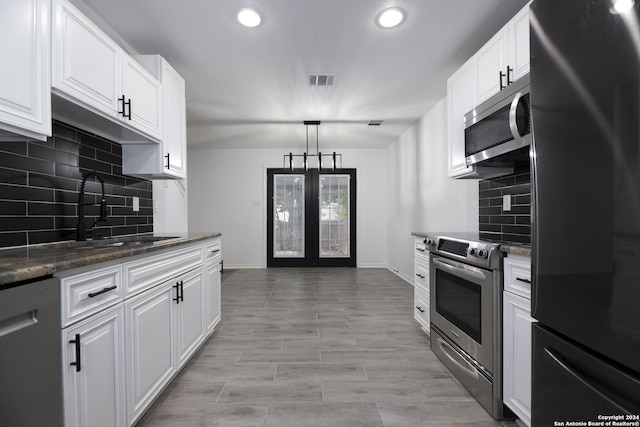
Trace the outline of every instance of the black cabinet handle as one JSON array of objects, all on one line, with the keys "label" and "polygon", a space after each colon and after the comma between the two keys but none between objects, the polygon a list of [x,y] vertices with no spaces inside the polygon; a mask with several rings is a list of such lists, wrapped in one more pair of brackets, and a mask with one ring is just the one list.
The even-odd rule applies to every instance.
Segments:
[{"label": "black cabinet handle", "polygon": [[529,284],[531,284],[532,283],[530,279],[528,279],[517,277],[516,280],[519,281]]},{"label": "black cabinet handle", "polygon": [[417,276],[422,279],[426,278],[425,277],[424,275],[416,273],[416,277]]},{"label": "black cabinet handle", "polygon": [[183,281],[181,281],[179,282],[180,288],[180,298],[181,302],[184,302],[184,290]]},{"label": "black cabinet handle", "polygon": [[170,153],[168,153],[164,156],[167,160],[166,167],[168,169],[170,169]]},{"label": "black cabinet handle", "polygon": [[214,254],[220,252],[220,249],[214,249],[216,250],[212,250],[211,253]]},{"label": "black cabinet handle", "polygon": [[89,293],[88,296],[90,298],[96,297],[97,296],[108,292],[117,288],[117,286],[115,285],[113,286],[104,288],[101,290],[93,293]]},{"label": "black cabinet handle", "polygon": [[514,69],[508,66],[507,67],[507,73],[506,75],[507,85],[509,85],[513,83],[513,81],[511,80]]},{"label": "black cabinet handle", "polygon": [[507,86],[503,85],[503,79],[505,76],[505,74],[501,71],[499,71],[499,80],[500,90],[502,90]]},{"label": "black cabinet handle", "polygon": [[223,260],[221,260],[220,263],[220,274],[223,274],[224,272]]},{"label": "black cabinet handle", "polygon": [[75,339],[69,341],[69,344],[75,344],[75,355],[76,361],[70,363],[70,366],[75,366],[76,368],[76,372],[80,372],[81,370],[81,355],[80,338],[80,334],[75,334]]},{"label": "black cabinet handle", "polygon": [[423,313],[426,311],[419,306],[416,306],[416,310],[417,309],[422,313]]},{"label": "black cabinet handle", "polygon": [[426,252],[426,250],[421,248],[417,248],[415,249],[422,252]]},{"label": "black cabinet handle", "polygon": [[176,297],[172,299],[178,304],[179,304],[181,300],[180,291],[180,282],[178,282],[173,286],[176,290]]},{"label": "black cabinet handle", "polygon": [[[121,98],[118,98],[118,102],[122,102],[122,110],[118,112],[125,118],[127,118],[131,121],[131,99],[128,100],[130,101],[126,101],[126,98],[124,94],[123,94]],[[127,105],[129,107],[129,111],[127,115],[126,109]]]}]

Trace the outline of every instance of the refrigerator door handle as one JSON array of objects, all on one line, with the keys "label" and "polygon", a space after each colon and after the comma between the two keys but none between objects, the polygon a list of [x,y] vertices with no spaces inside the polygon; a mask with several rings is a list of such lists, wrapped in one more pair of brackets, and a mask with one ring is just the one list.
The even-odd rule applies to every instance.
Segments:
[{"label": "refrigerator door handle", "polygon": [[632,414],[632,412],[624,408],[608,395],[606,391],[595,385],[582,375],[570,365],[562,360],[554,351],[547,347],[545,350],[546,355],[550,358],[564,370],[590,390],[609,403],[617,408],[621,414]]}]

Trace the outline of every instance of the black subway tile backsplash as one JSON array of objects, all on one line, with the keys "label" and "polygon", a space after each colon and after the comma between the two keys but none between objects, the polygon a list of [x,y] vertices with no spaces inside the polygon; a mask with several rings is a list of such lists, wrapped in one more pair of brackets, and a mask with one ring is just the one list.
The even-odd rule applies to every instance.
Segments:
[{"label": "black subway tile backsplash", "polygon": [[[127,235],[153,232],[152,185],[149,181],[122,175],[122,150],[120,145],[63,123],[53,121],[53,136],[45,142],[16,137],[15,141],[0,141],[0,247],[16,246],[74,240],[77,221],[78,194],[83,175],[95,171],[104,179],[109,221],[97,224],[93,232],[88,234],[89,238]],[[85,203],[99,203],[101,185],[94,177],[90,177],[85,188],[86,194]],[[99,211],[98,206],[85,206],[86,224],[88,228],[98,219]],[[131,199],[134,195],[140,198],[140,212],[133,212]]]},{"label": "black subway tile backsplash", "polygon": [[[479,185],[479,224],[480,238],[488,240],[507,243],[531,244],[531,182],[529,161],[517,163],[513,175],[481,181]],[[511,195],[511,211],[503,211],[503,195]]]}]

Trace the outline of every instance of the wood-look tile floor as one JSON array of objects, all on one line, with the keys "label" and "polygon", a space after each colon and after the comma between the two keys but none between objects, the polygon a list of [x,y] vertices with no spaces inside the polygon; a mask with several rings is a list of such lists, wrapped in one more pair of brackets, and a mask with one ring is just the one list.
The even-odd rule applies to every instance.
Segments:
[{"label": "wood-look tile floor", "polygon": [[430,351],[428,338],[413,318],[413,287],[386,269],[309,268],[305,269],[254,269],[225,271],[222,284],[222,319],[213,335],[147,412],[137,426],[152,427],[210,426],[269,427],[361,426],[365,427],[470,426],[502,426],[488,415]]}]

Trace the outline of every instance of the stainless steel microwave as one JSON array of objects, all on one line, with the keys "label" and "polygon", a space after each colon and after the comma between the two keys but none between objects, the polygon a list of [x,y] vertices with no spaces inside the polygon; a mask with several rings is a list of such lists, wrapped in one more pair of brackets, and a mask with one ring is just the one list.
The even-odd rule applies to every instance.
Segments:
[{"label": "stainless steel microwave", "polygon": [[512,164],[514,157],[523,156],[523,151],[528,158],[528,150],[523,149],[531,144],[531,127],[529,75],[527,74],[476,107],[465,115],[465,154],[467,166],[474,165],[490,165],[501,166]]}]

